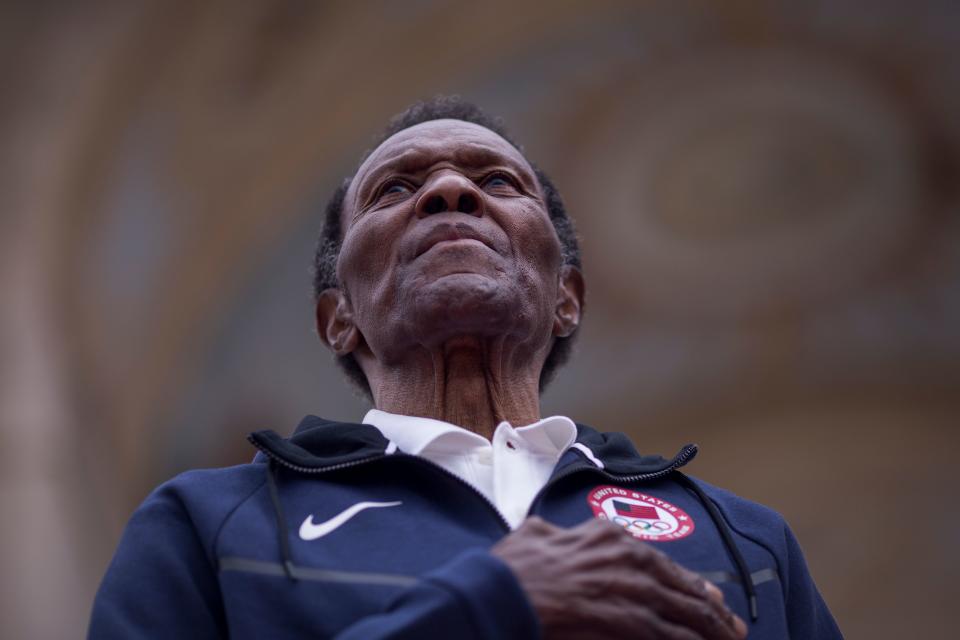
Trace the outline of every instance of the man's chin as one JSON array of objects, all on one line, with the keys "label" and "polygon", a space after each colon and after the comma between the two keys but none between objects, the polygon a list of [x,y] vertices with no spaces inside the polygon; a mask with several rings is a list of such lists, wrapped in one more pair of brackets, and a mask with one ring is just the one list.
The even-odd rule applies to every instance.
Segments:
[{"label": "man's chin", "polygon": [[425,328],[429,334],[437,337],[463,334],[492,335],[500,334],[509,329],[518,317],[517,311],[523,307],[511,288],[486,275],[468,272],[446,274],[418,287],[415,295],[411,299],[416,308],[411,310],[416,326]]}]

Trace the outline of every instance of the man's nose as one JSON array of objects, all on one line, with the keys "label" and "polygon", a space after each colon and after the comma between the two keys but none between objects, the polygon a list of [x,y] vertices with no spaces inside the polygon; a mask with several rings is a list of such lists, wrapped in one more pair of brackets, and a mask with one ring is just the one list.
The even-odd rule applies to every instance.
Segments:
[{"label": "man's nose", "polygon": [[463,175],[452,173],[446,173],[436,177],[430,182],[417,201],[416,212],[419,217],[425,217],[433,214],[445,212],[458,212],[476,216],[482,216],[482,198],[475,184]]}]

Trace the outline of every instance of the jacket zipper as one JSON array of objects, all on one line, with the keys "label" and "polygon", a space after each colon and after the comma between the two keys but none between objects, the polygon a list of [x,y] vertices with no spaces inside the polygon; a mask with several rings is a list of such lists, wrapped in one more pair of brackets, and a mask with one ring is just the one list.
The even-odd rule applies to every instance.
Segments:
[{"label": "jacket zipper", "polygon": [[[362,459],[319,468],[305,467],[291,463],[265,448],[255,441],[251,440],[252,444],[265,455],[282,466],[294,471],[307,474],[318,474],[357,466],[389,458],[396,458],[398,454],[380,454]],[[463,479],[439,465],[422,457],[401,453],[399,459],[407,459],[436,470],[473,494],[483,502],[495,516],[506,532],[512,530],[502,513],[487,497]]]},{"label": "jacket zipper", "polygon": [[560,480],[580,472],[594,472],[614,482],[634,482],[647,481],[662,478],[683,466],[697,453],[697,447],[693,445],[688,445],[683,447],[667,467],[653,472],[635,475],[615,475],[591,465],[587,466],[573,465],[568,469],[551,478],[535,496],[527,513],[528,516],[533,514],[547,491]]}]

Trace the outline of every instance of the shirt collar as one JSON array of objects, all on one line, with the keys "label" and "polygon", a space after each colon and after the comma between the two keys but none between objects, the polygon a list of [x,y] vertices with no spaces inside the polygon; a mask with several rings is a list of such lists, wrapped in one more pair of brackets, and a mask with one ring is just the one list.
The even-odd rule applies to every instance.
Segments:
[{"label": "shirt collar", "polygon": [[538,452],[559,457],[564,452],[575,442],[577,435],[577,427],[571,419],[565,416],[550,416],[530,425],[516,428],[516,433],[530,444],[533,449]]},{"label": "shirt collar", "polygon": [[[420,456],[429,446],[432,451],[456,453],[479,447],[490,447],[490,442],[485,438],[462,427],[438,420],[427,418],[394,414],[371,408],[363,418],[363,423],[374,426],[389,440],[395,443],[402,452]],[[515,429],[516,435],[524,439],[536,452],[557,457],[574,443],[577,433],[576,425],[570,418],[563,416],[552,416]]]}]

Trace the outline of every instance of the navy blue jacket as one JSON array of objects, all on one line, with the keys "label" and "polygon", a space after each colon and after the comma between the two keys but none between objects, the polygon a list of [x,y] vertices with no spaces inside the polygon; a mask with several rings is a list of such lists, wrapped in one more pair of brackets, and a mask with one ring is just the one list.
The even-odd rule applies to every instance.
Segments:
[{"label": "navy blue jacket", "polygon": [[[383,638],[539,638],[538,620],[513,573],[487,550],[510,531],[508,525],[485,497],[457,477],[425,459],[398,452],[373,426],[330,422],[309,415],[289,440],[267,430],[249,436],[260,452],[249,465],[184,473],[156,489],[133,515],[96,597],[89,632],[91,638],[336,638],[369,640]],[[749,624],[751,640],[829,639],[842,637],[808,573],[800,548],[783,519],[775,512],[678,472],[697,452],[688,445],[673,460],[639,455],[625,436],[578,425],[577,445],[567,450],[529,512],[565,528],[604,513],[597,505],[607,496],[610,519],[644,528],[656,523],[654,514],[671,509],[673,526],[685,525],[670,537],[651,542],[678,562],[718,583],[729,606]],[[391,507],[360,510],[320,538],[303,539],[300,528],[323,524],[360,502],[389,503]]]}]

